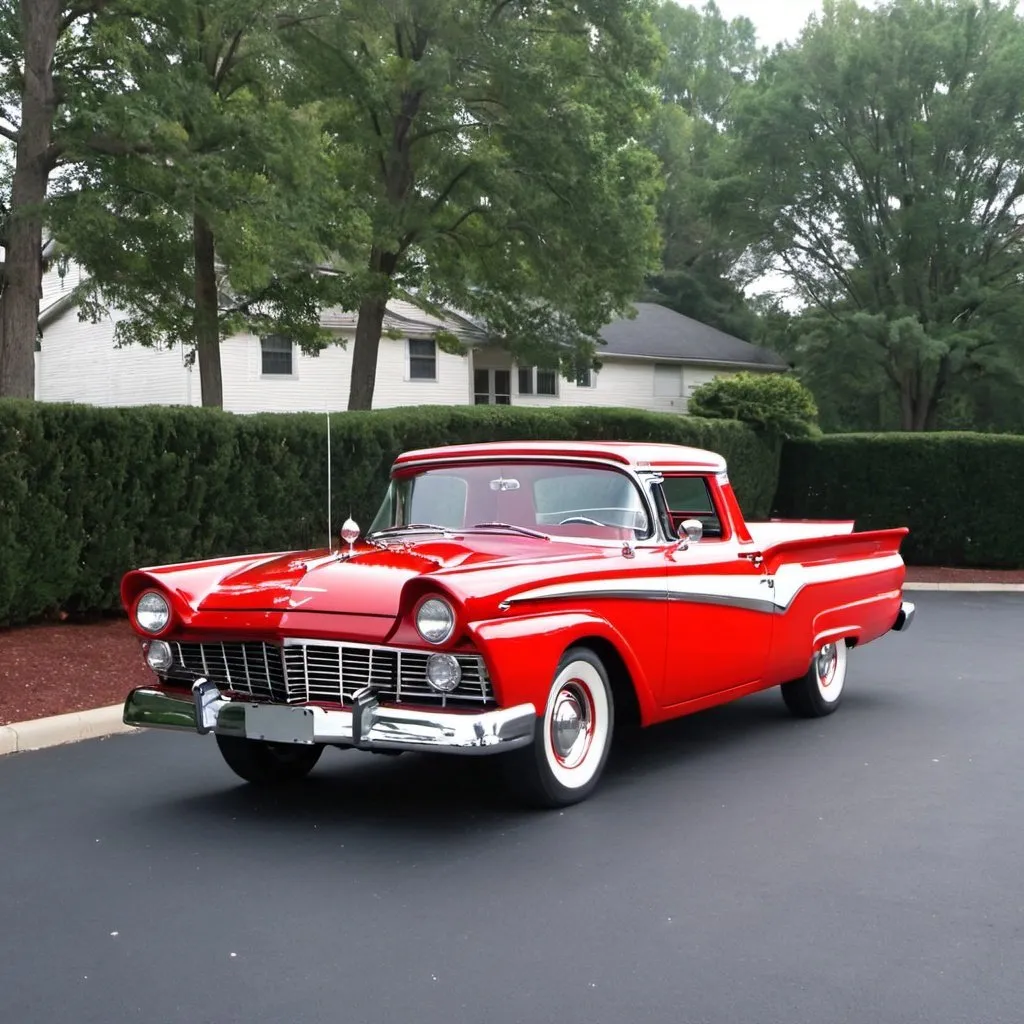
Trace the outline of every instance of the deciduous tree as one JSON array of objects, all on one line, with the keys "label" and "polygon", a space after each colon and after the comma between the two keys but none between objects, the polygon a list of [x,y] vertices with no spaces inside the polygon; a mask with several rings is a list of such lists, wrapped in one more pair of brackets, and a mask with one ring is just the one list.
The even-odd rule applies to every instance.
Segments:
[{"label": "deciduous tree", "polygon": [[597,333],[635,294],[656,260],[656,164],[641,142],[653,100],[648,79],[657,50],[649,19],[649,0],[445,0],[330,0],[331,17],[315,25],[298,25],[290,35],[296,63],[307,70],[312,93],[322,96],[334,139],[344,155],[339,174],[340,190],[359,196],[370,230],[358,269],[359,311],[348,408],[365,409],[372,405],[381,328],[387,301],[397,291],[428,307],[447,303],[485,320],[493,337],[519,358],[570,368],[592,360]]},{"label": "deciduous tree", "polygon": [[117,343],[180,344],[199,365],[203,405],[222,406],[221,337],[244,330],[262,333],[284,332],[310,351],[325,345],[328,336],[318,328],[320,306],[344,297],[347,277],[333,266],[349,232],[340,228],[347,201],[334,185],[333,154],[322,133],[316,106],[294,91],[294,73],[281,46],[280,29],[316,12],[298,4],[287,12],[274,0],[138,0],[138,14],[122,44],[121,57],[131,88],[91,114],[93,130],[119,141],[105,153],[91,156],[72,192],[55,203],[54,216],[68,247],[90,275],[82,297],[86,314],[97,316],[112,305],[125,313],[115,326]]},{"label": "deciduous tree", "polygon": [[803,340],[803,358],[824,375],[855,359],[890,387],[904,430],[930,429],[956,376],[1000,372],[1020,360],[1006,359],[1007,332],[999,327],[1019,302],[1024,259],[1021,237],[1024,185],[1024,24],[1013,3],[996,0],[892,0],[873,10],[849,0],[826,0],[823,16],[810,24],[797,46],[776,53],[764,66],[759,86],[737,122],[743,141],[742,165],[756,185],[748,199],[763,217],[768,249],[797,286],[804,299],[823,314]]},{"label": "deciduous tree", "polygon": [[[44,247],[45,204],[53,171],[65,160],[74,136],[69,110],[81,109],[105,90],[115,88],[119,80],[102,37],[105,19],[120,23],[123,6],[112,0],[0,0],[0,143],[4,143],[12,165],[8,188],[0,184],[0,245],[4,249],[0,271],[0,396],[34,397],[34,355]],[[103,146],[105,139],[90,140],[93,146]]]}]

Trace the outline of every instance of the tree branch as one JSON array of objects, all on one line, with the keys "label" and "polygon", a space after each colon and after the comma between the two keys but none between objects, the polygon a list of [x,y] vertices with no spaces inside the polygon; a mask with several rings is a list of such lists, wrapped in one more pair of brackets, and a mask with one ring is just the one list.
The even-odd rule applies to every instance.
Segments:
[{"label": "tree branch", "polygon": [[20,134],[15,131],[0,123],[0,136],[1,136],[16,144],[19,142]]},{"label": "tree branch", "polygon": [[470,162],[463,167],[459,171],[442,191],[438,197],[432,204],[430,210],[431,214],[437,213],[450,197],[460,182],[476,167],[476,163]]},{"label": "tree branch", "polygon": [[213,78],[214,89],[218,91],[226,76],[232,68],[232,63],[245,32],[251,25],[252,18],[249,23],[238,30],[234,35],[225,54],[221,60]]}]

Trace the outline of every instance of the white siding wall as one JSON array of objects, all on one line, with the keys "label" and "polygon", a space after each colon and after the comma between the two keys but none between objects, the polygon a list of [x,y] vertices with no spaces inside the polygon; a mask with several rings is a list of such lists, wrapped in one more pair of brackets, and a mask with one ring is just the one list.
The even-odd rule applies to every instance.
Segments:
[{"label": "white siding wall", "polygon": [[105,406],[119,406],[149,404],[199,404],[198,372],[192,373],[184,366],[180,350],[161,350],[130,346],[115,350],[113,343],[115,320],[107,318],[97,323],[79,321],[77,311],[72,308],[44,328],[41,349],[36,356],[36,392],[38,400],[54,402],[77,402]]},{"label": "white siding wall", "polygon": [[[315,356],[303,355],[296,345],[293,349],[293,376],[263,375],[260,340],[253,336],[244,335],[227,339],[222,345],[222,365],[225,409],[237,413],[342,410],[347,408],[350,383],[351,338],[347,347],[332,344]],[[405,340],[381,338],[373,407],[382,408],[426,404],[465,405],[468,401],[468,361],[463,357],[437,351],[437,379],[433,381],[409,379],[408,348]]]},{"label": "white siding wall", "polygon": [[[69,310],[44,328],[42,351],[36,354],[36,393],[38,400],[114,406],[149,404],[202,404],[198,368],[185,368],[181,349],[159,350],[133,346],[113,348],[114,319],[106,319],[97,324],[79,321],[76,310]],[[259,338],[243,335],[224,340],[221,353],[225,409],[235,413],[340,410],[347,408],[350,378],[350,349],[332,344],[318,356],[304,356],[296,347],[293,351],[293,376],[263,375]],[[409,380],[406,340],[381,339],[373,406],[379,408],[424,404],[468,404],[469,398],[467,359],[437,351],[437,380]]]},{"label": "white siding wall", "polygon": [[[385,338],[381,340],[373,407],[386,408],[425,404],[464,405],[472,402],[472,366],[511,368],[512,404],[530,407],[571,406],[614,406],[685,414],[688,398],[695,387],[730,371],[725,368],[693,367],[644,361],[604,357],[602,370],[593,376],[594,387],[584,388],[559,377],[557,397],[518,394],[518,372],[501,353],[481,349],[471,359],[437,351],[437,380],[410,379],[407,341]],[[149,404],[201,404],[198,368],[185,368],[180,349],[160,350],[135,347],[113,348],[114,319],[107,319],[97,324],[80,321],[72,308],[45,327],[41,352],[36,354],[36,393],[39,400],[80,402],[106,406]],[[225,409],[235,413],[344,410],[348,404],[351,346],[331,345],[317,356],[306,356],[294,347],[292,376],[263,375],[260,340],[244,334],[225,340],[221,346]]]},{"label": "white siding wall", "polygon": [[[612,406],[670,413],[685,413],[688,397],[696,387],[721,375],[728,375],[729,370],[697,368],[674,364],[678,379],[677,394],[655,395],[655,363],[639,360],[618,360],[606,356],[602,361],[602,369],[593,378],[595,387],[579,388],[574,382],[559,378],[559,397],[513,395],[513,403],[522,406],[547,407],[559,405],[594,406]],[[514,375],[513,388],[517,388],[518,382]]]},{"label": "white siding wall", "polygon": [[44,311],[55,302],[66,296],[84,280],[84,274],[80,267],[72,263],[68,267],[63,279],[56,269],[52,267],[43,274],[41,282],[42,291],[40,305],[40,311]]}]

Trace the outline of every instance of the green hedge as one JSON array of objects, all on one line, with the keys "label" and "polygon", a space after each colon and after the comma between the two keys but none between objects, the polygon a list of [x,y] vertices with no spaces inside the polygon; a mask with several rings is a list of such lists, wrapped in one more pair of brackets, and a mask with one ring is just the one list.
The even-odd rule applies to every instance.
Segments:
[{"label": "green hedge", "polygon": [[902,549],[908,562],[919,565],[942,565],[985,568],[1019,568],[1024,566],[1024,533],[1021,529],[1022,491],[1024,484],[1024,436],[968,433],[928,433],[924,434],[852,434],[785,442],[781,461],[779,487],[774,504],[776,515],[812,518],[854,518],[859,528],[909,527],[911,532]]},{"label": "green hedge", "polygon": [[[119,579],[128,568],[226,554],[321,546],[326,543],[326,418],[319,414],[269,414],[238,416],[213,410],[158,407],[114,409],[0,400],[0,626],[21,623],[62,610],[74,615],[117,608]],[[728,459],[734,485],[748,515],[765,516],[775,489],[777,451],[748,428],[735,423],[608,409],[547,410],[432,406],[361,413],[336,413],[331,416],[333,517],[335,531],[350,511],[365,528],[378,507],[392,459],[404,449],[452,443],[504,439],[612,439],[675,442],[718,451]]]}]

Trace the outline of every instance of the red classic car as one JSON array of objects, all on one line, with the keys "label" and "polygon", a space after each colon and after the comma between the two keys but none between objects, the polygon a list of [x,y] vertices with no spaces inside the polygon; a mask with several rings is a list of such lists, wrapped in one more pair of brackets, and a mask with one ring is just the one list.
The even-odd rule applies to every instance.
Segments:
[{"label": "red classic car", "polygon": [[507,442],[411,451],[396,459],[383,503],[365,536],[348,520],[337,549],[252,555],[130,571],[122,581],[122,598],[158,683],[129,693],[123,715],[126,724],[212,733],[227,765],[248,782],[272,784],[302,779],[328,746],[384,752],[425,751],[501,756],[508,784],[535,804],[562,807],[591,794],[604,770],[616,724],[648,726],[775,686],[794,715],[817,718],[834,712],[843,696],[850,650],[911,624],[915,607],[901,597],[905,568],[899,550],[906,528],[856,533],[852,522],[744,521],[720,455],[686,447],[637,443]]}]

